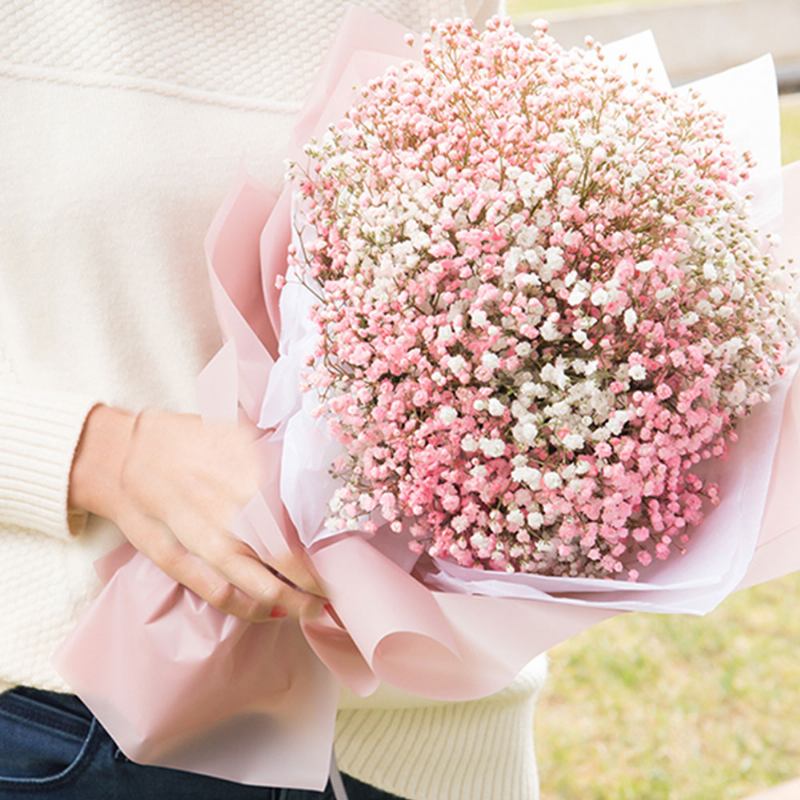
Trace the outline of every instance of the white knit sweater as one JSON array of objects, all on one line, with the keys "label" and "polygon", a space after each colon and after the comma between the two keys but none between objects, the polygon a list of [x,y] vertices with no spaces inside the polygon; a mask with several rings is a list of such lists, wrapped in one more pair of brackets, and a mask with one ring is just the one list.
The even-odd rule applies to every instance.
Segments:
[{"label": "white knit sweater", "polygon": [[[283,178],[280,155],[321,60],[336,32],[345,4],[336,0],[191,0],[0,0],[0,413],[0,689],[20,683],[58,691],[71,691],[52,667],[51,656],[99,587],[92,562],[124,539],[110,520],[66,507],[69,470],[84,419],[94,403],[103,402],[136,411],[146,405],[196,413],[196,376],[221,344],[206,277],[203,236],[243,157],[247,170],[275,188]],[[508,688],[487,699],[466,703],[433,703],[382,687],[369,699],[343,693],[337,720],[336,752],[343,771],[412,800],[530,800],[538,795],[532,735],[533,707],[547,668],[544,656],[533,661]],[[498,7],[492,0],[367,0],[364,4],[413,29],[422,30],[432,17],[487,15]]]}]

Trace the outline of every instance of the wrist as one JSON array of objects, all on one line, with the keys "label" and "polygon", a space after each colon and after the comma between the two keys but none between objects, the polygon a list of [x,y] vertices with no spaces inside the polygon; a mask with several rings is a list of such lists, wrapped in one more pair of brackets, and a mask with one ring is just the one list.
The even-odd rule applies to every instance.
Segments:
[{"label": "wrist", "polygon": [[73,460],[69,484],[68,505],[74,508],[81,508],[112,520],[122,495],[120,478],[122,466],[136,419],[136,415],[124,409],[98,403],[88,412]]}]

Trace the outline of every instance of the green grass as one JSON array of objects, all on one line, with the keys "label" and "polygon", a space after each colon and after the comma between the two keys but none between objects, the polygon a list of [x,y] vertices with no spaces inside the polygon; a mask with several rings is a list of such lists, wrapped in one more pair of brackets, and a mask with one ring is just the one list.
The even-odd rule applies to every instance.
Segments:
[{"label": "green grass", "polygon": [[[800,614],[800,574],[733,595],[713,613],[704,618],[627,615],[617,617],[551,650],[550,677],[537,712],[536,743],[543,800],[739,800],[758,790],[800,776]],[[783,155],[786,162],[800,159],[800,97],[783,101]]]},{"label": "green grass", "polygon": [[733,596],[711,615],[701,618],[631,615],[615,618],[552,650],[550,678],[538,711],[536,741],[543,800],[739,800],[754,791],[800,775],[800,728],[797,724],[797,710],[800,705],[800,616],[795,613],[800,597],[800,577],[792,576]]},{"label": "green grass", "polygon": [[784,100],[782,108],[782,152],[785,163],[789,163],[800,159],[800,95],[795,95]]}]

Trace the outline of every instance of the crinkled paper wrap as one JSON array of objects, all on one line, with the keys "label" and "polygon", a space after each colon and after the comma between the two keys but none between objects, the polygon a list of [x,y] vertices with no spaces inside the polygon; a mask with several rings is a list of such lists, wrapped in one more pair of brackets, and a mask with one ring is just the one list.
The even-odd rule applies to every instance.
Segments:
[{"label": "crinkled paper wrap", "polygon": [[[324,508],[334,484],[326,469],[338,448],[321,421],[309,417],[314,397],[301,395],[296,375],[314,335],[307,319],[308,301],[290,286],[278,295],[274,278],[286,271],[286,249],[291,237],[292,194],[289,186],[277,197],[242,168],[205,238],[209,277],[225,344],[199,376],[198,391],[204,418],[235,420],[239,414],[270,428],[257,442],[264,465],[264,483],[238,516],[233,531],[264,557],[307,546],[342,625],[329,615],[299,624],[287,618],[253,625],[212,609],[126,544],[96,563],[104,587],[57,654],[56,667],[133,761],[198,772],[244,783],[322,790],[327,780],[340,686],[366,697],[383,682],[409,693],[437,700],[472,700],[501,690],[535,655],[624,609],[704,614],[735,589],[794,571],[800,564],[800,513],[794,500],[800,457],[800,387],[790,374],[745,424],[729,459],[716,465],[724,500],[694,533],[690,553],[651,569],[640,583],[520,575],[502,577],[440,562],[424,583],[411,575],[415,560],[402,537],[381,529],[373,537],[360,530],[332,536],[324,527]],[[767,57],[696,84],[709,100],[728,115],[730,135],[759,158],[752,182],[759,224],[784,234],[782,257],[800,253],[797,219],[800,212],[800,168],[779,169],[778,104],[771,58]],[[350,8],[295,133],[290,157],[311,137],[341,116],[354,99],[352,88],[409,56],[402,28],[370,12]],[[652,36],[643,34],[610,46],[653,68],[656,79],[668,85]]]}]

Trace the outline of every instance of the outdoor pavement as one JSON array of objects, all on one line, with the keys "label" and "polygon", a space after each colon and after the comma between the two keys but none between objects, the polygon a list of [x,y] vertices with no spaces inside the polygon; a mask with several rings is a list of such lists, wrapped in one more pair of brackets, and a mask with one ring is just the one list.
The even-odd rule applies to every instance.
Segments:
[{"label": "outdoor pavement", "polygon": [[745,800],[800,800],[800,779],[797,779],[749,797]]}]

